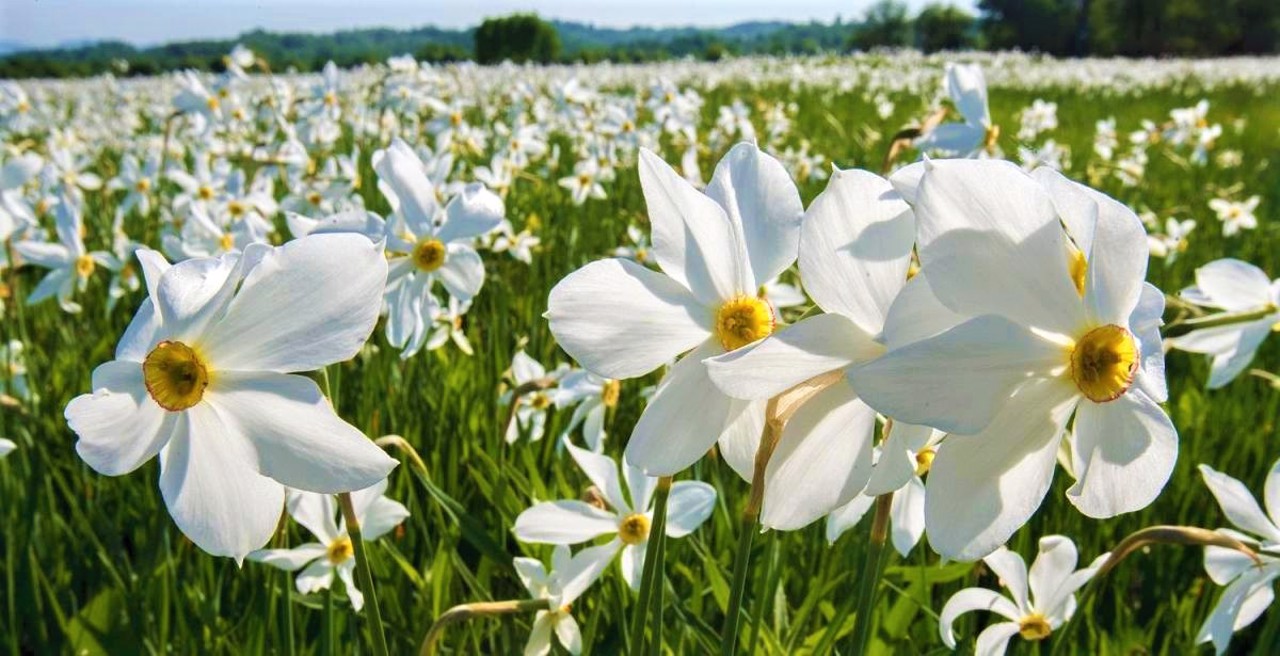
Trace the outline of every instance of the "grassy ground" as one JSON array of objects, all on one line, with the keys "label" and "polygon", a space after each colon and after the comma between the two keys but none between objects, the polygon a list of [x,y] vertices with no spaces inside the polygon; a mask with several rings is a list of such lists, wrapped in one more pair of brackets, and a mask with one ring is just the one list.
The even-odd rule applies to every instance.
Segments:
[{"label": "grassy ground", "polygon": [[[53,304],[11,308],[3,323],[3,339],[23,338],[35,401],[0,411],[0,432],[20,445],[0,466],[0,570],[4,588],[0,620],[0,647],[11,653],[283,653],[290,642],[300,654],[318,653],[324,598],[295,595],[286,620],[282,592],[292,587],[292,576],[262,566],[206,556],[183,538],[170,521],[159,494],[155,461],[121,479],[98,476],[77,459],[61,410],[72,396],[88,391],[91,368],[107,360],[141,296],[135,294],[107,313],[104,278],[94,281],[81,316],[66,316]],[[562,359],[541,316],[549,289],[566,273],[624,243],[627,223],[644,221],[644,204],[633,170],[622,170],[607,199],[574,208],[554,182],[520,182],[508,200],[508,214],[518,229],[536,213],[543,245],[532,266],[486,254],[489,279],[466,320],[475,358],[447,349],[401,361],[378,331],[365,354],[331,370],[338,412],[371,436],[400,433],[422,452],[435,487],[429,490],[402,468],[392,475],[390,492],[414,513],[402,530],[373,546],[374,569],[394,654],[414,649],[434,617],[457,602],[524,597],[510,565],[514,555],[548,556],[549,548],[520,545],[507,531],[530,500],[576,497],[588,483],[549,439],[506,446],[502,439],[501,376],[524,337],[528,353],[548,364]],[[1130,205],[1199,221],[1189,250],[1171,267],[1153,259],[1150,280],[1171,293],[1192,282],[1194,267],[1223,256],[1239,257],[1280,276],[1280,110],[1275,89],[1227,88],[1211,93],[1211,119],[1227,128],[1217,148],[1238,150],[1244,158],[1239,168],[1185,167],[1153,150],[1144,184],[1125,189],[1110,175],[1099,186]],[[1218,528],[1225,521],[1194,468],[1205,462],[1260,491],[1264,473],[1279,454],[1280,393],[1257,377],[1243,377],[1219,392],[1203,390],[1208,368],[1201,357],[1174,352],[1169,358],[1170,412],[1182,436],[1178,468],[1161,498],[1147,510],[1106,521],[1087,520],[1064,501],[1067,477],[1060,474],[1043,508],[1009,546],[1030,557],[1040,536],[1058,532],[1075,539],[1086,562],[1141,526],[1174,523]],[[859,526],[829,548],[819,524],[794,533],[761,535],[755,544],[743,644],[762,653],[798,653],[816,644],[852,591],[863,557],[867,526]],[[1161,546],[1128,560],[1110,577],[1069,653],[1191,653],[1193,638],[1219,591],[1204,577],[1197,549]],[[706,458],[684,476],[711,482],[722,494],[712,519],[691,537],[669,542],[662,635],[674,654],[712,651],[726,604],[738,513],[748,489],[724,464]],[[951,593],[967,584],[995,585],[980,567],[938,566],[937,557],[921,546],[907,560],[892,555],[878,611],[877,648],[898,653],[943,653],[934,616]],[[1061,127],[1048,135],[1073,149],[1071,176],[1084,177],[1096,119],[1115,116],[1122,138],[1144,118],[1163,120],[1170,109],[1194,104],[1202,94],[1171,89],[1128,98],[1064,89],[1033,93],[998,89],[991,94],[992,114],[1006,127],[1002,147],[1013,154],[1018,111],[1037,96],[1058,102]],[[796,131],[840,164],[877,168],[885,144],[867,142],[863,125],[889,135],[922,100],[902,97],[896,118],[882,122],[857,95],[776,88],[713,91],[707,111],[734,98],[797,101]],[[614,570],[574,606],[592,653],[618,653],[634,599]],[[454,653],[517,654],[528,634],[530,617],[476,621],[450,630],[444,645]],[[1262,195],[1258,230],[1227,239],[1205,203],[1223,191],[1242,186],[1235,196]],[[621,405],[610,419],[609,453],[617,455],[644,402],[637,393],[646,381],[626,381]],[[1241,654],[1280,644],[1280,611],[1274,610],[1232,643]],[[364,623],[340,606],[335,619],[342,653],[365,648]],[[93,195],[88,220],[101,235],[111,221],[110,205]],[[1280,370],[1280,339],[1271,339],[1253,366]],[[974,615],[956,625],[967,650],[985,618]],[[12,280],[15,296],[24,296],[38,278],[26,270]],[[363,192],[374,210],[386,210],[367,173]],[[546,433],[554,437],[569,416],[553,415]],[[1013,653],[1048,653],[1042,649],[1014,640]],[[823,183],[804,184],[806,203]],[[293,526],[286,543],[297,544],[304,536]]]}]

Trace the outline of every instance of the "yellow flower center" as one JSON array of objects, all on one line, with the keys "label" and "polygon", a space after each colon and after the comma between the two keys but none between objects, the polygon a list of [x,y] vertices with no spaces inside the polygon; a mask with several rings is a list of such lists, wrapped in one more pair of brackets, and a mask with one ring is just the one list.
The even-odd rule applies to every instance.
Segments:
[{"label": "yellow flower center", "polygon": [[1039,613],[1034,613],[1023,618],[1019,623],[1019,633],[1022,638],[1029,641],[1037,641],[1045,639],[1050,636],[1052,629],[1046,617]]},{"label": "yellow flower center", "polygon": [[219,246],[222,251],[229,251],[233,249],[234,245],[234,238],[232,234],[228,233],[224,233],[219,240]]},{"label": "yellow flower center", "polygon": [[338,566],[353,556],[354,551],[352,542],[350,538],[344,535],[337,538],[329,544],[326,550],[326,556],[331,565]]},{"label": "yellow flower center", "polygon": [[619,525],[619,537],[623,543],[630,545],[635,545],[643,543],[647,541],[650,530],[650,522],[646,515],[639,513],[634,513],[623,518]]},{"label": "yellow flower center", "polygon": [[323,197],[319,192],[314,192],[314,191],[307,194],[307,199],[308,203],[314,206],[318,206],[321,202]]},{"label": "yellow flower center", "polygon": [[612,408],[616,407],[620,396],[620,381],[611,379],[604,383],[601,393],[601,400],[604,406],[608,408]]},{"label": "yellow flower center", "polygon": [[1089,400],[1100,403],[1114,400],[1126,392],[1132,382],[1137,369],[1139,355],[1136,343],[1129,331],[1117,325],[1105,325],[1089,331],[1074,344],[1070,356],[1070,373],[1080,392]]},{"label": "yellow flower center", "polygon": [[92,257],[86,254],[78,257],[75,262],[75,268],[77,275],[83,278],[88,278],[94,271],[96,267],[96,262]]},{"label": "yellow flower center", "polygon": [[715,333],[721,344],[728,352],[769,336],[774,330],[774,318],[770,306],[763,300],[757,297],[739,296],[723,303],[717,311],[715,326]]},{"label": "yellow flower center", "polygon": [[432,272],[438,269],[444,264],[446,256],[446,247],[442,242],[436,239],[423,239],[416,244],[412,255],[415,266],[420,270],[426,272]]},{"label": "yellow flower center", "polygon": [[137,192],[146,193],[151,187],[151,182],[148,178],[143,178],[136,181],[134,186]]},{"label": "yellow flower center", "polygon": [[217,111],[220,107],[220,101],[217,97],[211,96],[206,99],[206,104],[209,110],[213,111]]},{"label": "yellow flower center", "polygon": [[1069,246],[1071,252],[1069,266],[1069,271],[1074,285],[1079,295],[1083,298],[1084,294],[1088,266],[1087,261],[1082,251],[1074,245]]},{"label": "yellow flower center", "polygon": [[246,211],[246,207],[242,202],[233,200],[228,203],[227,208],[229,214],[234,217],[242,216]]},{"label": "yellow flower center", "polygon": [[935,448],[927,447],[917,453],[915,457],[916,465],[915,474],[921,477],[928,473],[935,458],[936,454]]},{"label": "yellow flower center", "polygon": [[161,341],[146,357],[142,365],[145,386],[153,400],[164,409],[174,412],[186,410],[200,402],[209,382],[209,372],[199,355],[188,345],[175,341]]},{"label": "yellow flower center", "polygon": [[199,186],[197,193],[198,197],[203,200],[211,200],[214,195],[214,190],[210,187],[206,185]]},{"label": "yellow flower center", "polygon": [[543,410],[551,406],[551,400],[548,395],[539,392],[533,395],[529,399],[529,404],[533,409]]},{"label": "yellow flower center", "polygon": [[336,106],[338,101],[336,95],[332,92],[327,92],[324,94],[323,101],[324,105],[331,107]]}]

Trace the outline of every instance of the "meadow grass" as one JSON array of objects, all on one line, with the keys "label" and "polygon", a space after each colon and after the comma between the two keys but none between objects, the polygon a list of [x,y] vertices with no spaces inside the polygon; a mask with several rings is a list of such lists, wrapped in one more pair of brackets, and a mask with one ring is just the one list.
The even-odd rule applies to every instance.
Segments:
[{"label": "meadow grass", "polygon": [[[325,595],[297,595],[291,575],[257,564],[207,556],[182,536],[169,518],[157,488],[158,466],[154,460],[127,477],[97,476],[76,456],[62,410],[72,396],[88,391],[91,369],[107,360],[141,298],[140,291],[107,312],[104,277],[98,277],[79,316],[64,315],[53,302],[29,308],[13,302],[3,322],[3,339],[23,339],[34,400],[0,410],[0,433],[20,445],[0,466],[0,544],[4,602],[0,615],[0,645],[10,653],[170,653],[185,654],[320,653]],[[518,544],[508,530],[531,501],[577,497],[588,484],[555,441],[569,413],[552,413],[544,440],[503,443],[503,374],[520,345],[544,364],[563,360],[542,317],[549,289],[568,272],[624,243],[626,225],[645,222],[645,206],[634,169],[624,169],[606,199],[575,208],[554,181],[521,179],[507,201],[507,214],[518,230],[536,215],[542,244],[531,265],[486,253],[487,281],[465,320],[475,357],[448,348],[401,360],[379,331],[356,360],[329,368],[338,413],[372,437],[399,433],[418,449],[429,471],[429,485],[402,467],[392,474],[388,492],[414,513],[399,531],[372,545],[373,566],[393,654],[411,652],[435,617],[456,603],[525,597],[510,565],[515,555],[547,556],[551,547]],[[1213,119],[1226,129],[1215,150],[1239,150],[1244,163],[1236,168],[1188,166],[1153,151],[1143,184],[1128,189],[1106,174],[1095,185],[1135,208],[1199,221],[1188,250],[1171,266],[1153,258],[1148,279],[1170,294],[1191,283],[1195,267],[1224,256],[1238,257],[1280,276],[1280,105],[1275,88],[1226,87],[1205,95],[1190,87],[1114,95],[1065,88],[1035,92],[992,89],[992,114],[1006,129],[1000,145],[1012,156],[1018,111],[1037,97],[1058,102],[1060,126],[1048,136],[1072,148],[1071,177],[1086,178],[1095,121],[1114,115],[1122,138],[1144,118],[1161,121],[1170,110],[1209,97]],[[1202,357],[1175,352],[1168,357],[1169,411],[1181,435],[1179,465],[1160,499],[1146,510],[1105,521],[1087,519],[1064,500],[1069,478],[1060,472],[1042,509],[1009,545],[1030,558],[1039,537],[1056,532],[1074,539],[1085,563],[1137,529],[1157,523],[1216,527],[1226,522],[1194,468],[1204,462],[1258,489],[1279,451],[1280,392],[1258,377],[1243,376],[1222,390],[1206,392],[1207,364]],[[793,533],[767,533],[755,539],[742,644],[751,653],[802,653],[817,646],[854,590],[869,528],[865,522],[828,547],[821,523]],[[1132,557],[1101,583],[1092,614],[1080,616],[1067,653],[1191,654],[1196,632],[1220,591],[1204,577],[1200,549],[1159,545]],[[714,652],[727,601],[738,518],[748,488],[723,462],[708,456],[681,477],[708,481],[721,493],[711,520],[686,539],[668,541],[661,622],[667,651],[678,654]],[[896,117],[884,122],[855,94],[778,87],[717,89],[706,94],[708,109],[735,99],[798,102],[794,130],[841,165],[879,169],[887,136],[925,101],[901,96]],[[905,559],[891,555],[878,606],[873,652],[943,653],[935,616],[951,593],[972,584],[995,585],[982,566],[944,565],[925,547]],[[591,653],[620,653],[635,597],[613,570],[573,607]],[[519,654],[533,618],[518,616],[453,626],[442,641],[447,653]],[[1206,202],[1227,190],[1262,195],[1259,229],[1226,239]],[[644,402],[637,392],[657,376],[623,383],[622,402],[609,418],[607,452],[618,456]],[[1280,643],[1280,611],[1273,610],[1233,640],[1233,650],[1266,652]],[[333,619],[339,654],[367,649],[364,621],[340,602]],[[86,216],[94,234],[108,234],[113,202],[91,193]],[[368,168],[368,144],[362,193],[371,210],[387,211]],[[38,278],[30,269],[8,274],[14,298],[26,296]],[[1280,338],[1262,348],[1254,367],[1280,370]],[[956,625],[964,651],[987,618],[968,615]],[[1011,642],[1012,653],[1048,653],[1048,643]],[[844,613],[832,636],[845,637],[853,619]],[[283,544],[302,542],[301,528],[289,525]],[[806,204],[824,183],[803,182]],[[721,153],[702,155],[705,173]],[[882,135],[868,140],[867,125]]]}]

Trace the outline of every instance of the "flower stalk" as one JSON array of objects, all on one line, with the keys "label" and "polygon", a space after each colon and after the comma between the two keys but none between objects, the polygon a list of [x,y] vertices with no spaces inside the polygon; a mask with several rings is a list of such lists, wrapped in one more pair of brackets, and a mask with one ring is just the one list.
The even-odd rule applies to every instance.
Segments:
[{"label": "flower stalk", "polygon": [[378,656],[388,656],[388,649],[378,600],[368,559],[367,547],[364,543],[359,522],[355,512],[350,493],[338,494],[339,505],[346,524],[347,531],[353,547],[356,560],[356,572],[360,580],[360,587],[364,590],[369,617],[370,631],[374,645],[374,653]]},{"label": "flower stalk", "polygon": [[1060,628],[1051,653],[1055,656],[1061,652],[1070,641],[1073,627],[1078,623],[1072,621],[1075,616],[1090,613],[1099,581],[1123,560],[1140,549],[1153,544],[1174,544],[1188,546],[1216,546],[1241,552],[1260,566],[1262,563],[1257,553],[1247,545],[1223,533],[1198,527],[1158,525],[1139,530],[1123,539],[1116,546],[1081,593],[1077,610]]},{"label": "flower stalk", "polygon": [[733,656],[737,647],[737,635],[740,622],[752,542],[763,504],[767,466],[778,444],[787,421],[806,402],[831,385],[843,379],[843,371],[836,370],[816,376],[789,389],[769,400],[765,412],[765,424],[755,458],[749,496],[741,518],[729,604],[722,635],[721,652],[723,656]]},{"label": "flower stalk", "polygon": [[[665,555],[664,541],[668,499],[672,483],[672,476],[659,477],[656,490],[654,519],[650,531],[650,544],[653,548],[649,550],[644,563],[638,600],[634,608],[630,630],[630,645],[632,653],[643,653],[646,625],[650,609],[653,604],[655,587],[660,589],[662,585],[662,561]],[[655,641],[660,646],[659,632],[655,628]]]},{"label": "flower stalk", "polygon": [[1179,337],[1194,331],[1221,327],[1261,320],[1277,312],[1277,308],[1273,306],[1264,306],[1253,310],[1238,312],[1225,312],[1186,320],[1179,323],[1173,323],[1167,326],[1163,336],[1166,338]]},{"label": "flower stalk", "polygon": [[886,494],[876,497],[873,520],[870,532],[868,548],[862,575],[859,581],[856,596],[857,601],[855,619],[855,629],[853,633],[852,654],[866,655],[873,627],[872,616],[881,574],[887,537],[892,498],[892,494]]},{"label": "flower stalk", "polygon": [[420,656],[430,656],[435,653],[437,644],[444,631],[449,625],[459,623],[474,618],[550,610],[550,600],[540,599],[469,603],[452,607],[439,617],[432,625],[425,636],[419,652]]}]

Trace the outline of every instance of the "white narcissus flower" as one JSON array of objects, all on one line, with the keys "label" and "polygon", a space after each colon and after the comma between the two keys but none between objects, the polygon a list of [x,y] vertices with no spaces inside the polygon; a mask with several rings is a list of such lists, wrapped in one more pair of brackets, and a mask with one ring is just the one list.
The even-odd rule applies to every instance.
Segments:
[{"label": "white narcissus flower", "polygon": [[586,548],[572,556],[568,547],[562,545],[554,548],[550,572],[539,560],[525,557],[515,558],[513,564],[521,581],[533,599],[547,599],[551,608],[537,613],[530,635],[523,652],[524,656],[544,656],[550,653],[553,634],[568,652],[576,656],[582,652],[582,637],[577,623],[571,614],[571,606],[600,576],[613,558],[613,553],[603,547]]},{"label": "white narcissus flower", "polygon": [[1219,531],[1253,547],[1258,557],[1259,563],[1237,550],[1207,545],[1205,553],[1205,569],[1210,578],[1217,584],[1226,588],[1211,614],[1204,623],[1197,636],[1197,643],[1212,642],[1219,656],[1227,651],[1232,634],[1252,624],[1274,601],[1274,581],[1280,577],[1280,460],[1272,466],[1264,485],[1265,514],[1245,485],[1238,480],[1202,464],[1199,468],[1204,480],[1230,522],[1239,530],[1223,529]]},{"label": "white narcissus flower", "polygon": [[83,308],[71,298],[75,293],[84,291],[90,278],[99,266],[106,268],[118,268],[112,255],[104,251],[87,251],[82,238],[83,222],[80,212],[71,202],[65,200],[56,206],[56,228],[59,243],[26,240],[13,244],[14,249],[25,263],[50,269],[27,298],[27,304],[35,304],[56,296],[60,307],[67,313],[79,313]]},{"label": "white narcissus flower", "polygon": [[[949,558],[970,560],[982,557],[1006,541],[1038,508],[1052,483],[1058,448],[1068,421],[1075,415],[1072,461],[1077,480],[1066,496],[1083,514],[1100,519],[1143,508],[1157,497],[1170,476],[1177,454],[1177,431],[1159,404],[1167,398],[1159,329],[1164,301],[1162,292],[1144,282],[1148,256],[1145,231],[1136,215],[1118,202],[1043,167],[1030,176],[1006,161],[934,160],[923,164],[919,180],[894,178],[915,210],[921,271],[938,302],[965,320],[939,334],[895,348],[879,358],[850,370],[852,385],[872,408],[897,420],[935,427],[950,434],[939,449],[927,482],[926,523],[931,547]],[[895,304],[887,323],[918,331],[907,319],[923,306],[906,297]]]},{"label": "white narcissus flower", "polygon": [[241,558],[268,542],[285,502],[285,487],[329,494],[362,489],[384,479],[396,463],[359,431],[339,417],[313,380],[296,374],[352,358],[366,341],[377,319],[387,266],[381,250],[361,235],[313,235],[276,248],[254,246],[241,255],[193,259],[171,266],[155,251],[137,250],[149,294],[116,348],[116,358],[93,371],[92,392],[73,399],[64,412],[69,425],[78,436],[77,454],[97,472],[111,476],[129,473],[159,454],[161,494],[178,527],[198,546],[211,554]]},{"label": "white narcissus flower", "polygon": [[1212,199],[1208,202],[1209,207],[1217,214],[1217,218],[1223,223],[1223,236],[1232,236],[1244,229],[1255,229],[1258,224],[1255,212],[1260,202],[1260,197],[1255,195],[1242,202],[1232,201],[1220,198]]},{"label": "white narcissus flower", "polygon": [[[915,466],[904,484],[892,493],[890,509],[890,539],[896,551],[905,558],[925,534],[925,488],[924,478],[931,466],[938,445],[946,434],[929,428],[896,423],[890,431],[892,439],[881,450],[875,473],[880,474],[890,469],[888,458],[906,456],[904,461],[907,467]],[[832,544],[847,530],[854,527],[874,504],[877,494],[864,491],[849,502],[831,512],[826,518],[826,539]],[[902,452],[896,456],[887,449],[894,445]]]},{"label": "white narcissus flower", "polygon": [[1164,235],[1148,235],[1149,251],[1152,257],[1164,258],[1166,265],[1171,264],[1189,247],[1189,235],[1196,226],[1196,221],[1190,219],[1181,221],[1173,217],[1166,219]]},{"label": "white narcissus flower", "polygon": [[397,138],[389,147],[374,154],[374,167],[380,177],[379,186],[402,221],[405,233],[397,234],[388,223],[388,250],[406,254],[391,258],[387,301],[389,309],[386,331],[388,342],[405,351],[405,356],[418,352],[428,335],[427,297],[438,278],[450,295],[469,302],[480,290],[485,278],[484,264],[471,242],[499,226],[505,211],[502,200],[479,184],[468,185],[441,210],[438,205],[435,186],[428,177],[425,165],[408,144]]},{"label": "white narcissus flower", "polygon": [[8,439],[0,438],[0,459],[6,456],[17,448],[17,444]]},{"label": "white narcissus flower", "polygon": [[974,653],[979,656],[1000,656],[1005,653],[1008,641],[1015,635],[1020,635],[1024,640],[1037,641],[1046,639],[1072,616],[1076,609],[1075,592],[1090,580],[1109,556],[1105,552],[1084,569],[1076,570],[1078,556],[1076,546],[1068,537],[1055,535],[1042,538],[1039,542],[1039,552],[1029,571],[1021,555],[1002,547],[984,558],[984,562],[1000,579],[1000,584],[1010,593],[1008,598],[986,588],[966,588],[952,596],[941,611],[939,619],[940,636],[945,644],[954,650],[957,644],[952,628],[953,621],[964,613],[981,610],[997,613],[1010,621],[991,624],[978,636]]},{"label": "white narcissus flower", "polygon": [[653,255],[662,273],[623,259],[600,260],[584,266],[560,281],[550,294],[546,316],[558,343],[586,369],[608,379],[639,378],[691,350],[671,368],[635,427],[627,446],[627,460],[653,475],[671,475],[693,464],[719,440],[725,458],[741,476],[749,477],[764,418],[764,401],[741,401],[725,395],[710,381],[703,360],[760,340],[774,331],[774,310],[759,295],[760,286],[788,268],[795,259],[803,208],[797,191],[781,163],[749,144],[737,144],[720,162],[705,193],[698,191],[653,152],[641,150],[639,171],[653,232]]},{"label": "white narcissus flower", "polygon": [[[335,574],[341,579],[354,610],[359,611],[363,605],[363,595],[356,587],[354,580],[355,559],[354,548],[344,518],[334,519],[338,512],[334,496],[289,490],[287,508],[291,517],[310,532],[317,539],[292,548],[258,550],[247,555],[249,560],[264,563],[289,572],[301,570],[295,581],[299,593],[308,594],[331,588]],[[385,479],[370,487],[352,492],[351,499],[363,540],[374,541],[387,534],[409,517],[410,513],[402,504],[384,496],[388,484]]]},{"label": "white narcissus flower", "polygon": [[[617,464],[610,458],[575,446],[566,439],[565,446],[608,505],[609,510],[577,499],[538,503],[517,516],[513,532],[523,542],[569,545],[591,541],[601,536],[612,536],[609,542],[594,548],[608,550],[612,555],[621,552],[620,564],[624,580],[634,589],[639,588],[654,512],[652,504],[658,480],[631,465],[624,466],[624,477],[630,501],[623,494],[623,480],[619,478]],[[668,499],[665,533],[668,538],[681,538],[691,533],[704,523],[714,509],[716,492],[709,484],[696,481],[679,481],[672,484]]]},{"label": "white narcissus flower", "polygon": [[1222,310],[1229,314],[1259,311],[1264,315],[1255,320],[1196,330],[1169,340],[1172,348],[1213,356],[1208,388],[1216,389],[1224,386],[1244,371],[1267,336],[1274,330],[1280,330],[1280,278],[1272,281],[1256,266],[1236,259],[1226,258],[1211,262],[1196,270],[1196,285],[1181,292],[1182,298],[1196,305]]},{"label": "white narcissus flower", "polygon": [[[874,359],[886,350],[879,340],[892,304],[907,282],[916,230],[912,210],[885,178],[860,170],[835,170],[823,192],[812,203],[802,219],[799,244],[799,268],[809,294],[825,312],[782,329],[757,343],[705,361],[711,379],[723,392],[735,398],[764,401],[803,382],[829,372],[839,372],[838,380],[803,405],[787,424],[767,467],[761,521],[766,528],[798,529],[845,505],[866,488],[872,473],[872,448],[877,414],[861,400],[844,373],[848,367]],[[904,485],[914,467],[908,465],[873,494],[887,493]]]},{"label": "white narcissus flower", "polygon": [[562,409],[574,407],[570,422],[560,437],[564,439],[581,425],[583,438],[590,450],[598,453],[602,450],[606,436],[604,422],[607,411],[616,407],[620,397],[621,387],[620,380],[606,379],[586,371],[574,371],[564,376],[552,394],[556,407]]},{"label": "white narcissus flower", "polygon": [[[530,441],[539,441],[544,436],[547,414],[553,405],[553,390],[541,389],[528,392],[515,399],[517,406],[514,419],[507,427],[505,439],[508,444],[514,443],[520,437],[522,429],[528,431]],[[542,379],[558,380],[567,370],[567,366],[563,365],[549,374],[543,365],[528,355],[523,349],[514,355],[510,369],[510,377],[516,387]],[[511,402],[512,391],[508,391],[502,395],[500,400],[505,404]]]},{"label": "white narcissus flower", "polygon": [[943,85],[946,92],[963,118],[963,122],[940,124],[915,141],[916,147],[923,152],[934,152],[952,156],[971,157],[995,154],[998,150],[996,145],[1000,129],[992,123],[987,101],[987,86],[982,69],[979,64],[959,64],[948,62],[945,66]]}]

